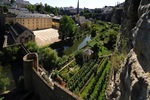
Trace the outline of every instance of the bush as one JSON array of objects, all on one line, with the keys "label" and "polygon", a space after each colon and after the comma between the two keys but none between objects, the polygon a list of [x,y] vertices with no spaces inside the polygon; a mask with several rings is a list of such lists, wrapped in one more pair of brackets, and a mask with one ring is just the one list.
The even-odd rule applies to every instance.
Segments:
[{"label": "bush", "polygon": [[37,44],[35,42],[31,41],[25,44],[25,45],[27,49],[31,52],[38,52],[39,48]]},{"label": "bush", "polygon": [[10,79],[8,77],[7,78],[2,66],[0,66],[0,94],[7,89],[5,88],[10,85]]}]

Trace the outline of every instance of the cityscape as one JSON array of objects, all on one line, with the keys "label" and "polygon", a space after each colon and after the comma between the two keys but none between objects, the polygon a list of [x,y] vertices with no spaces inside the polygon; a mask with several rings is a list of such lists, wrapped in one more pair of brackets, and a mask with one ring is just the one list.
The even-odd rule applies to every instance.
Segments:
[{"label": "cityscape", "polygon": [[[149,8],[150,0],[121,0],[116,1],[114,0],[109,4],[102,4],[107,2],[107,0],[100,5],[97,7],[94,1],[89,6],[83,4],[83,1],[77,0],[75,4],[73,4],[74,1],[65,2],[65,0],[60,2],[56,0],[55,2],[50,1],[46,2],[39,1],[11,0],[0,0],[0,100],[150,100],[150,84],[149,49],[149,20],[150,19]],[[92,1],[87,1],[88,4]]]}]

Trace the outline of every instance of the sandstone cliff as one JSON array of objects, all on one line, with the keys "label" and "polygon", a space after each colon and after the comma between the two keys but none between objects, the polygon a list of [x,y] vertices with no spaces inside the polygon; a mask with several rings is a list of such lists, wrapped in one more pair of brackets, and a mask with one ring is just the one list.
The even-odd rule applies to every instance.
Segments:
[{"label": "sandstone cliff", "polygon": [[106,94],[106,98],[109,100],[150,100],[150,0],[127,0],[125,1],[124,14],[124,20],[122,21],[122,25],[121,32],[122,30],[121,39],[126,36],[128,39],[128,45],[127,43],[129,53],[124,62],[119,70],[120,71],[114,72],[114,71],[109,83]]}]

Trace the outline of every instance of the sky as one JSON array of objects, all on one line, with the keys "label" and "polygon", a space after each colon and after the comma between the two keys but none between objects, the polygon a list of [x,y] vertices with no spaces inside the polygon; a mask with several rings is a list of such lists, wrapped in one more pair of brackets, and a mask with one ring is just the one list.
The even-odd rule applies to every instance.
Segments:
[{"label": "sky", "polygon": [[[108,6],[114,6],[118,3],[116,2],[121,3],[125,1],[126,0],[80,0],[80,4],[79,2],[80,8],[85,8],[83,7],[90,8],[101,8],[107,5]],[[77,1],[79,0],[28,0],[31,4],[40,3],[41,2],[43,4],[47,3],[49,5],[54,7],[58,6],[56,7],[68,7],[72,6],[76,8],[77,6]]]}]

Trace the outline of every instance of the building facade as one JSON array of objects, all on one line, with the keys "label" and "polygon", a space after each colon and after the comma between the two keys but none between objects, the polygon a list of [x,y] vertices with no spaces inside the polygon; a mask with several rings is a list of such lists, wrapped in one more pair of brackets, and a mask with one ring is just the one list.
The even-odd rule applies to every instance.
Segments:
[{"label": "building facade", "polygon": [[17,22],[22,25],[29,29],[30,30],[34,30],[45,29],[53,27],[52,26],[52,19],[49,15],[41,14],[18,14],[15,19],[15,22]]},{"label": "building facade", "polygon": [[30,41],[35,41],[35,36],[32,31],[31,31],[25,27],[18,23],[15,23],[14,25],[10,27],[9,37],[9,41],[11,41],[10,45],[11,44],[22,43],[26,43]]}]

